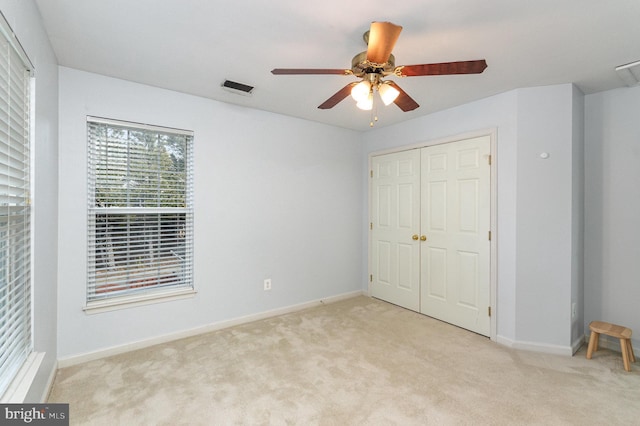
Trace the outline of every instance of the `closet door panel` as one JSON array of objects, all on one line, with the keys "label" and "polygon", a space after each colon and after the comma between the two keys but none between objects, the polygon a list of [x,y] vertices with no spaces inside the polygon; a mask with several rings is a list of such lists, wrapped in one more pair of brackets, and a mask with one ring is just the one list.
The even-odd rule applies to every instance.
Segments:
[{"label": "closet door panel", "polygon": [[490,226],[490,166],[488,160],[490,149],[489,136],[422,148],[421,153],[421,221],[426,239],[421,246],[421,295],[420,312],[433,317],[487,336],[490,334],[490,318],[487,313],[490,302],[490,243],[488,237]]},{"label": "closet door panel", "polygon": [[373,296],[415,311],[419,311],[420,295],[420,281],[419,259],[420,241],[416,237],[420,230],[420,150],[410,150],[376,157],[372,159],[371,212],[371,292]]}]

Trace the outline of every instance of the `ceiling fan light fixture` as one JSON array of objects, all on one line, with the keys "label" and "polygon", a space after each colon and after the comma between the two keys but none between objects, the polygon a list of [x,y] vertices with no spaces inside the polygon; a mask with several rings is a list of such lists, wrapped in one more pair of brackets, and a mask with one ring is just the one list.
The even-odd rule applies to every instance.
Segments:
[{"label": "ceiling fan light fixture", "polygon": [[378,87],[378,91],[383,102],[386,107],[396,100],[400,93],[397,89],[386,82],[382,82]]},{"label": "ceiling fan light fixture", "polygon": [[370,111],[368,110],[372,110],[373,106],[373,93],[369,92],[368,96],[365,98],[357,102],[356,106],[360,109]]},{"label": "ceiling fan light fixture", "polygon": [[364,80],[354,86],[351,91],[351,95],[354,100],[359,103],[367,100],[371,91],[371,85],[369,81]]}]

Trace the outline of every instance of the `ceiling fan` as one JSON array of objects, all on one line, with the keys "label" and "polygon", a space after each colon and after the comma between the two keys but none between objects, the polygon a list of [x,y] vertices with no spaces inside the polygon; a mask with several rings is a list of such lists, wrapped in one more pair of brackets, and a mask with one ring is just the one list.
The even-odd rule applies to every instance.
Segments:
[{"label": "ceiling fan", "polygon": [[363,37],[368,46],[367,50],[356,55],[352,60],[352,69],[301,69],[277,68],[270,71],[275,75],[301,75],[328,74],[354,76],[362,80],[349,83],[320,105],[318,109],[330,109],[346,98],[350,93],[356,101],[359,108],[370,111],[373,107],[374,97],[374,91],[378,92],[384,104],[388,105],[393,102],[404,112],[411,111],[419,107],[418,103],[405,92],[393,80],[383,80],[383,78],[392,75],[399,77],[482,73],[487,66],[485,59],[478,60],[399,66],[395,66],[395,59],[391,52],[400,34],[402,27],[389,22],[372,22],[370,30],[365,33]]}]

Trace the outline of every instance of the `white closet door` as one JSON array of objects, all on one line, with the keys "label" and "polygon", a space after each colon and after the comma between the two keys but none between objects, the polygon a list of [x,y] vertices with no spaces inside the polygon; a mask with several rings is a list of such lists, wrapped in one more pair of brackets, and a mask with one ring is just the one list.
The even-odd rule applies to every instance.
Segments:
[{"label": "white closet door", "polygon": [[490,243],[489,239],[490,221],[490,138],[487,136],[423,148],[421,152],[421,234],[427,237],[421,244],[421,283],[420,312],[486,336],[490,335],[490,319],[488,311],[490,304]]},{"label": "white closet door", "polygon": [[372,231],[372,283],[371,292],[373,296],[415,311],[419,311],[420,295],[420,271],[419,267],[420,257],[420,241],[416,237],[420,230],[420,150],[410,150],[372,158],[372,210],[371,215]]}]

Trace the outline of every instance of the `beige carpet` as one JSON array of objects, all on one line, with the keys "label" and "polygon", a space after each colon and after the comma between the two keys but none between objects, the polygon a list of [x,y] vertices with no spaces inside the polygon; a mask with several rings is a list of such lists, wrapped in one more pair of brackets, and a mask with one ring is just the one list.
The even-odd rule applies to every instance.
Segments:
[{"label": "beige carpet", "polygon": [[640,424],[640,363],[632,364],[632,373],[624,372],[620,354],[603,348],[590,360],[586,360],[584,347],[573,357],[555,356],[507,349],[481,336],[371,298],[358,297],[344,301],[173,342],[59,370],[49,402],[69,402],[71,424],[120,425],[467,425],[567,424],[586,425]]}]

